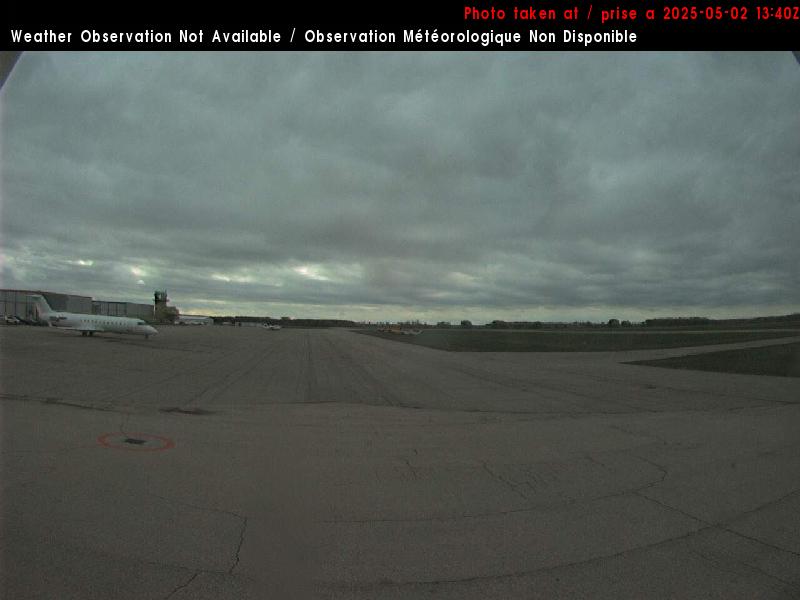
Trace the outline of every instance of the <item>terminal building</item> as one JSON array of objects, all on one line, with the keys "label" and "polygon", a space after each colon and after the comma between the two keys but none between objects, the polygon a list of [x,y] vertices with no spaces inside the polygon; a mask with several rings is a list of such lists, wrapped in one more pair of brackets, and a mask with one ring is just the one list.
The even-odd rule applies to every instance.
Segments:
[{"label": "terminal building", "polygon": [[15,316],[23,320],[32,321],[36,320],[36,315],[32,301],[29,296],[33,294],[42,295],[54,311],[87,314],[94,314],[135,318],[151,321],[154,319],[154,306],[150,304],[96,300],[88,296],[60,293],[38,290],[19,290],[1,289],[0,294],[0,308],[3,316]]}]

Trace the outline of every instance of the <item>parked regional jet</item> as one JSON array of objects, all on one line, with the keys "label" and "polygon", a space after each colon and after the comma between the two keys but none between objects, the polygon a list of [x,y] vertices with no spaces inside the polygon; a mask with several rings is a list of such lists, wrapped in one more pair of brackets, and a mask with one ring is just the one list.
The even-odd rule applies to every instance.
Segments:
[{"label": "parked regional jet", "polygon": [[29,295],[34,302],[39,320],[45,322],[54,327],[80,331],[83,336],[91,336],[96,332],[108,332],[144,335],[146,340],[151,335],[159,334],[157,330],[140,319],[101,315],[81,314],[53,311],[43,296],[39,295]]}]

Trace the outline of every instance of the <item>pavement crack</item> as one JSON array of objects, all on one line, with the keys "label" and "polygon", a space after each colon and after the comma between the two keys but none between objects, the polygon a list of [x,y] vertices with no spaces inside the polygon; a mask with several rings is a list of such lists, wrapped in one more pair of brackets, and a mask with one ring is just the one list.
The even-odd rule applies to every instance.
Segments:
[{"label": "pavement crack", "polygon": [[171,591],[168,595],[164,597],[164,600],[167,600],[173,596],[181,590],[187,588],[199,575],[201,571],[195,571],[191,576],[186,582],[178,586]]},{"label": "pavement crack", "polygon": [[[690,549],[689,552],[700,558],[707,563],[721,572],[736,575],[740,575],[743,568],[759,574],[765,577],[776,581],[786,586],[792,587],[796,587],[796,583],[783,579],[760,568],[744,561],[727,558],[723,556],[717,557],[711,556],[694,549]],[[736,567],[725,565],[726,560],[735,563]]]},{"label": "pavement crack", "polygon": [[774,505],[796,494],[800,493],[800,490],[796,490],[781,497],[735,517],[721,522],[710,522],[678,508],[644,494],[638,489],[634,494],[657,504],[663,507],[677,512],[709,527],[713,527],[778,551],[800,557],[800,553],[790,549],[774,544],[753,536],[747,535],[731,528],[730,525],[741,519],[742,517],[761,510],[766,507]]},{"label": "pavement crack", "polygon": [[228,572],[229,574],[233,574],[233,572],[239,564],[240,560],[240,554],[241,550],[244,540],[245,533],[248,523],[247,517],[239,517],[243,519],[239,542],[236,550],[235,557],[234,561]]},{"label": "pavement crack", "polygon": [[364,524],[393,523],[444,522],[498,517],[521,513],[528,513],[542,510],[540,506],[527,508],[513,509],[502,511],[496,511],[480,513],[468,513],[459,515],[445,516],[439,516],[408,518],[383,518],[361,519],[328,519],[319,521],[320,523],[331,524]]},{"label": "pavement crack", "polygon": [[100,406],[68,401],[60,397],[50,396],[36,396],[20,395],[1,393],[0,400],[6,400],[24,402],[38,402],[44,405],[53,405],[90,411],[107,412],[112,412],[119,413],[124,411],[106,406]]},{"label": "pavement crack", "polygon": [[776,499],[760,505],[754,508],[741,513],[732,518],[726,520],[727,523],[730,524],[740,520],[752,514],[780,503],[787,499],[800,493],[800,488],[795,490],[791,491]]},{"label": "pavement crack", "polygon": [[664,446],[668,446],[669,442],[665,439],[655,434],[651,433],[644,433],[631,430],[624,427],[620,425],[609,425],[610,428],[617,430],[630,435],[646,438],[658,441]]},{"label": "pavement crack", "polygon": [[661,476],[657,479],[635,490],[635,493],[637,493],[663,483],[668,475],[668,470],[667,468],[644,457],[634,454],[630,454],[635,458],[644,462],[656,468],[661,472]]},{"label": "pavement crack", "polygon": [[93,411],[108,412],[120,412],[119,410],[98,406],[66,401],[58,398],[47,398],[41,401],[42,403],[48,405],[55,405]]},{"label": "pavement crack", "polygon": [[671,505],[660,501],[640,492],[655,484],[651,484],[633,492],[635,495],[659,505],[665,508],[679,513],[687,517],[705,525],[713,525],[711,523]]},{"label": "pavement crack", "polygon": [[779,551],[800,557],[800,553],[765,541],[761,539],[747,535],[725,526],[720,526],[720,529],[746,539],[750,540]]},{"label": "pavement crack", "polygon": [[384,581],[364,584],[362,588],[366,591],[386,587],[404,587],[422,585],[460,584],[524,577],[592,563],[624,556],[634,552],[646,550],[690,538],[714,527],[713,525],[708,525],[677,536],[619,551],[615,553],[595,556],[580,560],[526,570],[517,571],[506,573],[482,575],[472,577],[429,580],[407,581]]},{"label": "pavement crack", "polygon": [[240,561],[240,554],[244,539],[245,533],[248,523],[248,517],[244,515],[231,511],[212,507],[206,507],[193,504],[184,501],[168,498],[154,493],[149,494],[166,502],[184,506],[198,510],[209,512],[213,512],[228,515],[236,518],[241,521],[241,527],[237,546],[232,564],[227,571],[227,574],[233,574]]},{"label": "pavement crack", "polygon": [[528,502],[529,499],[523,492],[519,490],[517,486],[501,475],[496,473],[491,470],[486,462],[482,463],[484,471],[490,475],[494,479],[502,484]]},{"label": "pavement crack", "polygon": [[214,512],[225,514],[238,518],[246,521],[247,517],[236,512],[217,508],[197,505],[180,500],[170,498],[153,493],[148,494],[166,502],[181,505],[203,511]]}]

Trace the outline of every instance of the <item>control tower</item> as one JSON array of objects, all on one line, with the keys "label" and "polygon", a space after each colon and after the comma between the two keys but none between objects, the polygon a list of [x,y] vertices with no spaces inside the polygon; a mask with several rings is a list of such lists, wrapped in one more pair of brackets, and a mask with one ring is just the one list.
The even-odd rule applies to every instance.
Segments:
[{"label": "control tower", "polygon": [[178,315],[177,309],[167,306],[168,299],[166,290],[156,290],[154,293],[154,307],[155,319],[159,322],[167,322],[174,323]]}]

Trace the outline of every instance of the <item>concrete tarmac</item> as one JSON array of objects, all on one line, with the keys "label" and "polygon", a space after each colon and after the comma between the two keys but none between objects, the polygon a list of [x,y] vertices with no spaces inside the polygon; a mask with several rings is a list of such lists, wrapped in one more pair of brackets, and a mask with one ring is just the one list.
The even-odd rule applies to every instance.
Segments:
[{"label": "concrete tarmac", "polygon": [[[2,463],[0,597],[7,599],[256,599],[713,598],[799,598],[800,590],[800,379],[676,370],[621,364],[625,361],[687,354],[686,349],[591,353],[448,353],[339,330],[307,330],[218,327],[164,327],[153,340],[109,334],[90,338],[45,328],[1,327],[0,336]],[[691,353],[799,340],[794,338],[692,349]]]}]

